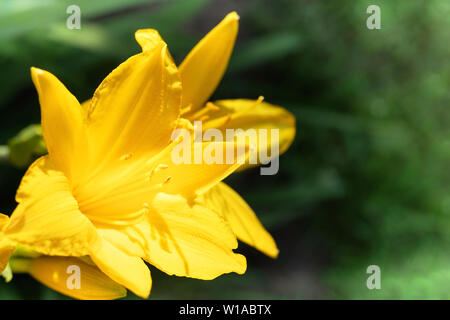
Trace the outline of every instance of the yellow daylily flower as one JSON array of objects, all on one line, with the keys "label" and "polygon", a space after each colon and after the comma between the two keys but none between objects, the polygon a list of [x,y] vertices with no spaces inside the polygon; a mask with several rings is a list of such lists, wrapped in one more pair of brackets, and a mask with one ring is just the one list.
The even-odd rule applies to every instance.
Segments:
[{"label": "yellow daylily flower", "polygon": [[[206,103],[223,75],[233,48],[238,28],[238,15],[232,12],[194,48],[178,69],[171,58],[166,45],[157,32],[151,29],[138,30],[135,35],[143,51],[130,58],[110,73],[96,90],[92,99],[80,105],[78,101],[54,75],[33,67],[31,72],[41,106],[42,132],[49,154],[33,162],[23,178],[16,195],[17,207],[9,219],[4,219],[0,240],[0,267],[7,262],[16,245],[24,246],[43,255],[23,262],[24,270],[51,288],[76,298],[93,299],[117,298],[124,295],[124,287],[143,297],[147,297],[151,289],[151,274],[144,260],[170,275],[184,276],[207,280],[228,272],[245,273],[246,258],[232,251],[238,247],[236,237],[275,258],[279,252],[273,239],[261,224],[252,210],[239,195],[220,181],[240,167],[236,154],[233,164],[173,164],[170,154],[180,140],[170,141],[174,130],[196,120],[202,120],[206,128],[280,128],[280,152],[285,152],[295,136],[295,118],[286,110],[258,100],[228,100]],[[85,291],[75,292],[64,287],[63,274],[69,264],[78,265],[82,272]],[[202,151],[212,145],[223,150],[223,154],[240,147],[236,142],[202,142]],[[20,269],[17,259],[12,259],[13,268]]]},{"label": "yellow daylily flower", "polygon": [[[25,246],[44,255],[70,257],[89,256],[95,265],[111,279],[142,297],[148,297],[151,287],[150,272],[143,259],[169,274],[206,279],[211,279],[228,272],[245,273],[246,261],[242,255],[232,252],[237,246],[236,238],[223,218],[195,201],[199,193],[218,183],[240,166],[237,160],[232,164],[172,164],[171,152],[178,142],[170,139],[179,122],[181,106],[181,84],[177,69],[171,58],[166,45],[155,31],[149,30],[147,36],[153,42],[143,44],[143,52],[130,58],[116,69],[101,83],[89,105],[82,108],[76,99],[51,73],[32,67],[32,78],[38,92],[41,106],[43,136],[49,153],[32,164],[25,175],[17,192],[16,199],[19,204],[3,228],[3,235],[8,242]],[[212,144],[226,151],[239,147],[233,142],[204,142],[203,149]]]},{"label": "yellow daylily flower", "polygon": [[[245,131],[251,129],[266,129],[269,133],[271,129],[279,129],[278,155],[271,150],[271,142],[269,138],[266,145],[261,144],[259,137],[256,146],[263,149],[254,150],[275,157],[285,152],[293,142],[296,133],[295,118],[290,112],[281,107],[273,105],[262,100],[236,99],[207,102],[223,77],[231,55],[238,32],[238,23],[239,17],[236,12],[231,12],[195,46],[180,65],[179,70],[182,86],[182,101],[181,116],[190,122],[203,121],[202,130],[219,129],[225,137],[226,129],[241,129]],[[253,211],[238,194],[220,182],[201,198],[197,199],[210,209],[218,213],[227,220],[238,239],[258,249],[269,256],[274,257],[278,256],[278,250],[273,239],[260,222]],[[142,47],[152,47],[154,42],[153,30],[146,29],[136,31],[136,39]],[[238,170],[249,168],[251,164],[244,164]],[[90,100],[83,104],[88,105]]]}]

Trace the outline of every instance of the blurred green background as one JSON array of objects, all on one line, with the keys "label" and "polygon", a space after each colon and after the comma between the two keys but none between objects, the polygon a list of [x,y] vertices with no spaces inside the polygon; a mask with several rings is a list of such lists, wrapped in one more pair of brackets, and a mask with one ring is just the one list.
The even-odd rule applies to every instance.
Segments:
[{"label": "blurred green background", "polygon": [[[36,66],[52,72],[82,101],[87,100],[104,77],[123,60],[140,51],[133,35],[138,28],[157,28],[165,39],[176,61],[180,62],[197,41],[230,11],[237,11],[241,17],[239,37],[227,73],[212,99],[265,97],[266,101],[283,106],[296,115],[298,132],[293,145],[280,159],[280,173],[275,176],[260,176],[258,168],[236,174],[227,180],[249,203],[275,238],[280,249],[279,259],[272,260],[241,243],[239,250],[248,257],[248,271],[244,276],[226,275],[212,281],[170,277],[152,268],[154,282],[150,299],[387,299],[450,299],[450,177],[447,173],[450,156],[450,2],[446,0],[412,0],[408,1],[368,0],[315,1],[309,0],[185,0],[174,1],[114,0],[105,1],[77,0],[0,0],[0,144],[6,145],[23,127],[40,121],[38,99],[31,81],[29,67]],[[65,298],[25,275],[17,275],[9,285],[0,279],[0,299],[46,299]],[[3,163],[0,167],[0,212],[11,213],[15,206],[14,194],[24,171]],[[66,29],[67,5],[78,4],[82,13],[81,30]],[[381,7],[381,30],[368,30],[366,7],[375,3]],[[368,290],[366,268],[374,264],[381,267],[381,290]]]}]

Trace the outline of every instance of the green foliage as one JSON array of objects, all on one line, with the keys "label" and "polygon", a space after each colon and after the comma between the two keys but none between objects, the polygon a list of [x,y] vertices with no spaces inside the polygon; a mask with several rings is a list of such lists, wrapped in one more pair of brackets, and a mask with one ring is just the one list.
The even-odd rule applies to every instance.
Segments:
[{"label": "green foliage", "polygon": [[9,160],[12,165],[18,168],[25,168],[36,158],[47,153],[46,147],[44,143],[42,133],[42,129],[40,125],[30,125],[19,132],[14,138],[10,139],[8,143],[9,153]]},{"label": "green foliage", "polygon": [[[262,34],[297,31],[301,48],[267,64],[261,82],[276,79],[276,84],[268,88],[254,82],[255,87],[263,88],[267,99],[292,108],[297,117],[299,131],[296,144],[286,157],[298,157],[297,165],[285,165],[283,169],[295,171],[294,178],[288,179],[292,184],[289,190],[314,190],[320,180],[319,172],[327,172],[339,192],[328,194],[323,190],[322,196],[305,207],[305,193],[296,192],[289,198],[283,198],[283,208],[297,206],[299,212],[307,210],[312,216],[303,220],[314,224],[313,231],[322,241],[332,262],[324,271],[329,297],[350,298],[448,298],[448,288],[450,284],[448,252],[450,248],[448,205],[450,186],[446,171],[449,161],[448,142],[450,137],[448,128],[450,97],[447,87],[450,79],[449,48],[445,40],[449,35],[449,21],[443,18],[449,14],[450,6],[444,1],[377,2],[382,12],[382,30],[370,31],[365,26],[365,9],[372,1],[341,1],[337,4],[333,2],[281,1],[275,5],[267,0],[266,6],[276,10],[263,16],[264,23],[259,24],[258,32]],[[369,291],[365,286],[366,268],[372,264],[380,265],[382,271],[383,289],[378,292]],[[253,13],[257,22],[264,11],[260,5]]]},{"label": "green foliage", "polygon": [[[375,1],[381,8],[382,30],[366,29],[366,8],[374,2],[367,0],[355,1],[259,0],[231,2],[237,6],[230,9],[223,1],[191,0],[169,1],[68,1],[82,7],[82,30],[68,30],[65,26],[67,1],[56,0],[39,2],[13,0],[0,3],[0,80],[0,109],[4,116],[0,120],[0,144],[4,144],[25,126],[39,122],[38,102],[29,75],[29,66],[45,68],[58,76],[81,101],[88,98],[104,76],[125,59],[140,50],[132,37],[135,30],[141,28],[157,28],[178,62],[201,36],[230,10],[236,10],[241,17],[240,34],[228,71],[213,98],[255,98],[262,94],[267,101],[284,106],[296,115],[298,131],[295,143],[280,160],[280,173],[275,176],[260,176],[257,168],[232,176],[228,181],[248,201],[277,240],[281,252],[278,260],[272,261],[245,246],[239,249],[249,257],[249,271],[245,276],[227,275],[210,282],[173,278],[153,270],[154,279],[153,298],[324,298],[381,299],[449,298],[450,200],[450,178],[446,171],[450,158],[450,48],[448,44],[450,29],[450,4],[447,0]],[[0,298],[61,298],[42,286],[32,285],[26,276],[19,276],[7,285],[0,284]],[[10,207],[21,173],[0,167],[3,213]],[[381,266],[382,290],[368,290],[366,268],[373,264]],[[19,162],[23,164],[30,155],[25,154]]]}]

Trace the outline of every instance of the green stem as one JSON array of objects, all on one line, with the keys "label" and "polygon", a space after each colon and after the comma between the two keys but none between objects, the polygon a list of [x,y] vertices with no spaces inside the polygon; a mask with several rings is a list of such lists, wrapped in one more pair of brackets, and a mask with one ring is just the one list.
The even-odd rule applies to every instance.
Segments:
[{"label": "green stem", "polygon": [[0,164],[4,164],[9,163],[9,150],[8,146],[4,145],[0,145]]},{"label": "green stem", "polygon": [[29,270],[32,262],[31,259],[19,258],[11,258],[9,262],[9,264],[13,273],[27,273]]}]

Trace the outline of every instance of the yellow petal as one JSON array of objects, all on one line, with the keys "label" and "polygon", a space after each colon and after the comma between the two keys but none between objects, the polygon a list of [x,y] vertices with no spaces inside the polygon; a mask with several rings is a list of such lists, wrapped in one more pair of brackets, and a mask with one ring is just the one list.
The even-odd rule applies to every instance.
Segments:
[{"label": "yellow petal", "polygon": [[83,167],[83,152],[85,144],[84,112],[78,101],[56,77],[47,71],[35,68],[31,68],[32,79],[38,92],[41,109],[42,130],[45,143],[49,152],[50,157],[55,164],[65,172],[68,177],[76,177],[80,175]]},{"label": "yellow petal", "polygon": [[202,196],[202,203],[211,210],[220,214],[227,220],[238,239],[254,247],[269,256],[274,258],[278,256],[278,249],[275,242],[271,236],[262,225],[253,211],[248,205],[237,193],[224,183],[219,183]]},{"label": "yellow petal", "polygon": [[180,112],[181,94],[181,84],[177,69],[168,52],[166,44],[161,39],[155,46],[154,50],[147,50],[128,59],[108,75],[96,90],[90,104],[86,109],[88,114],[88,126],[90,149],[89,177],[86,179],[86,183],[97,184],[94,178],[97,173],[119,165],[125,160],[133,161],[142,157],[150,158],[162,150],[169,142]]},{"label": "yellow petal", "polygon": [[81,108],[87,112],[88,111],[91,104],[91,99],[88,99],[81,103]]},{"label": "yellow petal", "polygon": [[15,245],[4,236],[2,232],[3,227],[6,225],[9,220],[8,216],[0,213],[0,274],[3,272],[6,267],[11,256],[15,248]]},{"label": "yellow petal", "polygon": [[66,256],[78,256],[87,255],[93,247],[97,245],[99,240],[97,232],[91,222],[79,211],[77,202],[71,193],[68,181],[62,172],[55,170],[48,157],[44,156],[37,160],[28,170],[19,187],[16,198],[19,203],[3,230],[4,235],[12,241],[44,254]]},{"label": "yellow petal", "polygon": [[[144,238],[142,238],[140,242],[132,240],[128,235],[126,231],[127,230],[127,226],[118,227],[112,228],[103,227],[99,226],[97,230],[103,239],[115,246],[118,249],[124,252],[130,256],[134,256],[144,258],[146,255],[145,251],[145,247],[141,245]],[[145,219],[141,219],[141,221],[136,223],[136,225],[140,223]]]},{"label": "yellow petal", "polygon": [[9,220],[9,216],[0,213],[0,231],[2,230],[5,225],[6,225]]},{"label": "yellow petal", "polygon": [[[63,294],[74,298],[86,300],[107,300],[120,298],[126,296],[126,289],[122,286],[112,280],[108,277],[95,266],[86,263],[78,259],[70,257],[53,257],[43,256],[31,260],[28,272],[36,279],[50,288]],[[79,289],[77,286],[76,277],[79,273]]]},{"label": "yellow petal", "polygon": [[13,244],[6,239],[1,239],[0,242],[0,274],[4,271],[13,252],[15,247]]},{"label": "yellow petal", "polygon": [[239,16],[234,12],[229,14],[196,45],[191,51],[182,63],[179,68],[183,86],[183,99],[182,104],[183,108],[191,105],[193,111],[200,109],[212,94],[221,80],[226,69],[233,49],[238,30],[238,22]]},{"label": "yellow petal", "polygon": [[[257,134],[257,141],[255,151],[271,158],[275,156],[280,155],[286,151],[292,143],[294,139],[296,131],[295,118],[290,112],[281,107],[257,100],[241,99],[222,100],[215,101],[214,104],[219,110],[209,112],[210,118],[203,124],[203,130],[214,128],[220,129],[225,136],[226,129],[241,129],[245,131],[254,129]],[[278,145],[279,150],[277,154],[271,147],[272,143],[271,138],[273,129],[278,129],[279,138]],[[267,139],[262,138],[260,129],[264,129],[267,133]],[[249,168],[250,164],[244,164],[239,170]],[[258,155],[258,163],[261,163],[261,159]],[[276,145],[276,141],[273,141],[274,145]]]},{"label": "yellow petal", "polygon": [[137,295],[144,298],[148,297],[150,293],[152,283],[150,271],[142,259],[134,256],[130,256],[107,241],[103,239],[102,245],[99,249],[91,253],[91,257],[94,263],[107,275],[112,279],[132,291]]},{"label": "yellow petal", "polygon": [[232,251],[237,247],[236,239],[226,222],[215,213],[198,205],[190,206],[184,198],[180,196],[169,195],[160,193],[154,200],[145,221],[119,230],[127,237],[110,237],[111,241],[116,241],[118,246],[130,247],[126,242],[139,243],[146,253],[145,259],[150,263],[170,275],[184,276],[206,280],[212,279],[222,274],[233,272],[240,274],[244,273],[246,269],[246,262],[245,257]]},{"label": "yellow petal", "polygon": [[163,41],[157,30],[153,29],[140,29],[135,32],[135,38],[141,47],[143,51],[144,52],[153,50],[158,47],[159,44]]}]

